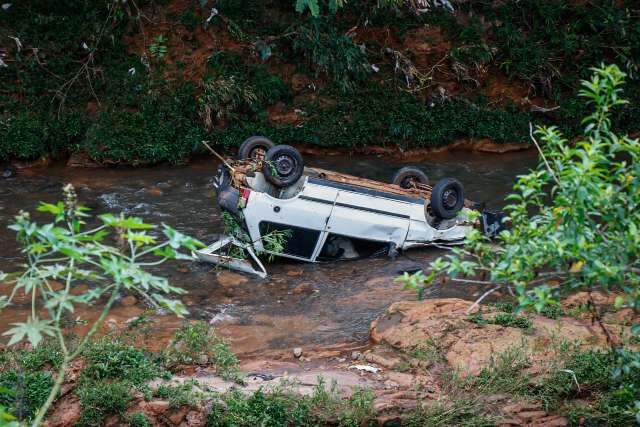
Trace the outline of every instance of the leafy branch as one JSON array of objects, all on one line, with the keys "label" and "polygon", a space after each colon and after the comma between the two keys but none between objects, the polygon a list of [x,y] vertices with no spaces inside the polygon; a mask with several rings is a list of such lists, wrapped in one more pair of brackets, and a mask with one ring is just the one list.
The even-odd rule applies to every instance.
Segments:
[{"label": "leafy branch", "polygon": [[[63,188],[64,200],[55,204],[41,203],[37,210],[53,216],[53,222],[42,225],[32,220],[29,213],[21,212],[9,228],[15,231],[26,260],[24,271],[8,274],[0,272],[0,278],[14,285],[11,294],[2,298],[2,308],[11,304],[18,291],[31,296],[31,312],[25,322],[17,322],[3,334],[10,337],[9,346],[26,339],[35,348],[47,335],[58,341],[63,357],[53,386],[48,397],[33,422],[33,427],[41,424],[49,408],[56,398],[70,362],[80,354],[98,330],[121,291],[136,293],[157,307],[166,309],[181,317],[188,313],[181,301],[171,297],[185,293],[183,289],[170,285],[167,279],[152,274],[144,270],[144,266],[157,265],[169,260],[194,258],[193,251],[205,245],[163,224],[160,230],[139,218],[108,214],[98,216],[99,225],[89,229],[87,223],[91,218],[87,208],[78,204],[76,193],[70,184]],[[66,316],[73,314],[79,305],[94,305],[106,299],[101,312],[88,331],[73,348],[65,337],[63,323]],[[90,284],[85,292],[77,284]]]}]

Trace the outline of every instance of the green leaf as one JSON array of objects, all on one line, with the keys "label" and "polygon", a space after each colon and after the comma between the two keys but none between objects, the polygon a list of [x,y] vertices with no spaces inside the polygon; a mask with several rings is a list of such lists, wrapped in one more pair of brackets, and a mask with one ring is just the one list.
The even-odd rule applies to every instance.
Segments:
[{"label": "green leaf", "polygon": [[19,342],[26,337],[32,346],[37,346],[39,342],[43,339],[43,335],[53,336],[55,333],[55,329],[52,325],[52,320],[41,320],[36,317],[29,316],[26,323],[11,323],[16,326],[3,333],[3,335],[12,336],[8,344],[10,346]]},{"label": "green leaf", "polygon": [[318,0],[296,0],[296,4],[295,8],[298,13],[302,13],[308,8],[312,16],[317,17],[320,13]]}]

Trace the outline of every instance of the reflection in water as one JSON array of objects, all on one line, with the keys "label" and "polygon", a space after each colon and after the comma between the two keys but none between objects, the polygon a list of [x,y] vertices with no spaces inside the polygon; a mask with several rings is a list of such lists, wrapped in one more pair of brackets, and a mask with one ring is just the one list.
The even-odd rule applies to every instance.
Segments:
[{"label": "reflection in water", "polygon": [[[415,297],[413,293],[402,290],[393,280],[400,272],[419,269],[441,254],[438,249],[410,251],[394,260],[382,258],[323,264],[305,264],[282,259],[268,267],[270,275],[265,281],[229,272],[217,272],[209,265],[196,263],[162,266],[158,272],[190,292],[184,299],[189,307],[191,318],[207,320],[216,326],[238,352],[249,353],[270,348],[281,348],[367,339],[369,322],[393,301]],[[71,169],[59,166],[1,181],[0,196],[0,270],[13,270],[20,261],[13,233],[5,228],[20,209],[34,211],[38,201],[56,201],[60,196],[62,183],[73,183],[82,201],[97,213],[118,212],[139,216],[152,223],[164,222],[207,243],[213,242],[222,230],[222,223],[213,196],[211,181],[216,165],[206,158],[183,168],[118,169]],[[486,203],[489,208],[500,208],[517,175],[525,172],[536,163],[535,152],[526,151],[502,155],[474,154],[463,152],[446,153],[420,164],[433,182],[445,176],[454,176],[464,183],[468,199]],[[304,156],[307,164],[387,182],[402,164],[374,156],[326,157]],[[153,346],[160,348],[181,322],[171,316],[161,316],[151,329]],[[143,313],[143,303],[133,307],[117,305],[104,328],[120,325]],[[476,287],[446,285],[432,289],[431,295],[437,297],[453,296],[471,298],[480,291]],[[0,330],[5,331],[10,323],[26,318],[27,306],[25,301],[0,313]],[[95,311],[80,312],[80,317],[91,318],[97,315]]]}]

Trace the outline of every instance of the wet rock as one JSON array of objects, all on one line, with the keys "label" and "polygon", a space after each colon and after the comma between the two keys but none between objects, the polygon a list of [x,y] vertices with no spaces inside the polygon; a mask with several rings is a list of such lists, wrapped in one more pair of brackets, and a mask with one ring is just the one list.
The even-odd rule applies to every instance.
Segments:
[{"label": "wet rock", "polygon": [[309,283],[302,283],[292,289],[291,293],[295,295],[304,294],[310,294],[314,292],[314,290],[313,286]]},{"label": "wet rock", "polygon": [[49,166],[52,162],[51,158],[47,156],[44,156],[36,160],[26,161],[16,161],[12,162],[12,167],[18,170],[34,168],[40,168]]},{"label": "wet rock", "polygon": [[302,356],[303,352],[302,348],[298,347],[297,347],[293,349],[293,354],[295,358],[300,358]]},{"label": "wet rock", "polygon": [[529,144],[523,143],[497,143],[485,138],[475,141],[472,148],[476,151],[501,154],[509,152],[525,150],[530,148]]},{"label": "wet rock", "polygon": [[145,189],[145,193],[154,196],[162,196],[164,193],[162,189],[161,189],[157,186],[152,186]]},{"label": "wet rock", "polygon": [[128,307],[136,305],[138,301],[136,297],[131,295],[128,295],[120,300],[120,304],[123,306]]},{"label": "wet rock", "polygon": [[8,166],[1,168],[2,172],[0,176],[2,178],[11,178],[16,176],[16,169],[11,166]]},{"label": "wet rock", "polygon": [[93,160],[88,153],[81,151],[72,153],[67,162],[67,167],[82,168],[98,168],[102,166]]},{"label": "wet rock", "polygon": [[245,283],[249,280],[245,276],[235,273],[228,271],[223,271],[217,274],[217,279],[220,285],[224,287],[232,287],[240,285]]},{"label": "wet rock", "polygon": [[286,272],[287,276],[292,277],[297,277],[302,275],[303,273],[303,269],[296,269],[294,270],[289,270]]}]

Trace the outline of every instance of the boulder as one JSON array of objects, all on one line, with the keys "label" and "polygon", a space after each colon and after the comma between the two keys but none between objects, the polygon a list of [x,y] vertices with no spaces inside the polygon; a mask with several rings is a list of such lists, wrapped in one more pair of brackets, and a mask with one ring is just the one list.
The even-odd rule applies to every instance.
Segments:
[{"label": "boulder", "polygon": [[[414,349],[432,342],[451,368],[459,370],[462,376],[478,374],[492,363],[496,355],[518,346],[532,361],[531,373],[539,372],[544,363],[554,357],[553,343],[558,343],[562,341],[575,342],[586,348],[606,348],[606,337],[600,328],[589,321],[565,317],[554,320],[537,315],[530,316],[533,328],[525,329],[491,324],[479,325],[471,321],[467,312],[473,307],[471,302],[453,298],[422,301],[405,301],[392,304],[383,315],[371,324],[370,335],[372,342],[384,344],[408,354]],[[606,325],[613,334],[625,332],[626,325]],[[489,317],[495,310],[489,307],[483,307],[484,316]],[[475,307],[470,311],[474,312],[479,308]]]}]

